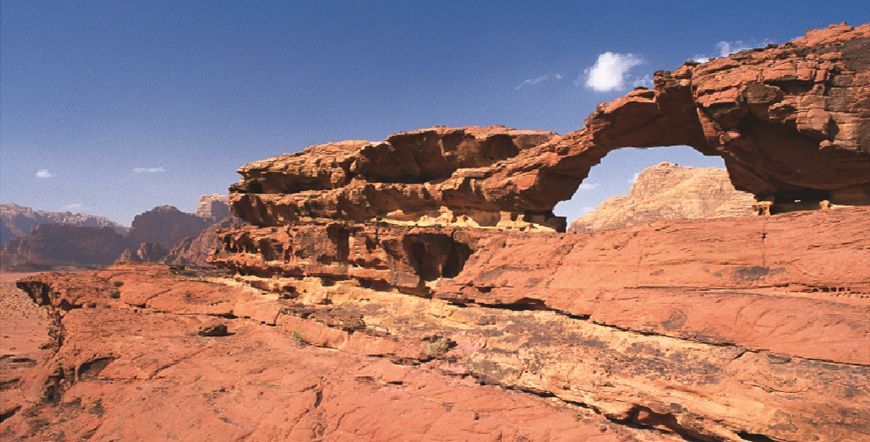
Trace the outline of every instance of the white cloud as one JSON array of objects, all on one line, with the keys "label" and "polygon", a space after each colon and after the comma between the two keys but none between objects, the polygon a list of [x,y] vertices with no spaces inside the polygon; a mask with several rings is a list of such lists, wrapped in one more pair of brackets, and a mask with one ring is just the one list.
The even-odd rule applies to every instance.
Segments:
[{"label": "white cloud", "polygon": [[535,78],[527,79],[522,82],[513,89],[519,90],[529,86],[534,86],[546,81],[553,80],[560,80],[564,77],[560,74],[556,73],[557,74],[549,74],[540,76]]},{"label": "white cloud", "polygon": [[595,207],[589,206],[584,206],[583,208],[582,206],[581,212],[584,216],[585,215],[595,210]]},{"label": "white cloud", "polygon": [[642,77],[638,78],[634,78],[632,81],[632,86],[633,88],[637,87],[652,88],[653,84],[653,79],[648,73]]},{"label": "white cloud", "polygon": [[636,183],[637,180],[640,174],[640,172],[637,172],[633,174],[633,176],[627,181],[632,184]]},{"label": "white cloud", "polygon": [[[643,63],[642,58],[630,53],[624,54],[611,52],[607,51],[599,55],[594,65],[588,68],[584,71],[585,79],[585,86],[598,92],[606,92],[625,89],[625,85],[629,80],[628,75],[631,69]],[[579,85],[581,79],[579,76],[575,84]]]},{"label": "white cloud", "polygon": [[734,53],[749,49],[753,47],[752,45],[748,44],[741,40],[735,41],[721,41],[716,44],[717,49],[720,57],[724,57]]},{"label": "white cloud", "polygon": [[579,184],[578,190],[584,191],[591,190],[592,190],[599,187],[601,183],[586,182]]},{"label": "white cloud", "polygon": [[63,206],[64,210],[69,211],[83,208],[85,206],[81,203],[74,203]]},{"label": "white cloud", "polygon": [[166,169],[162,167],[137,167],[133,169],[134,174],[135,173],[161,173],[166,172]]},{"label": "white cloud", "polygon": [[38,169],[40,170],[36,171],[35,176],[38,178],[50,178],[54,176],[48,169]]},{"label": "white cloud", "polygon": [[[761,41],[753,40],[743,41],[745,40],[725,41],[720,41],[715,44],[717,54],[716,57],[725,57],[732,54],[749,49],[766,46],[774,42],[768,38]],[[713,57],[705,54],[697,54],[690,60],[700,63],[704,63],[710,60]]]}]

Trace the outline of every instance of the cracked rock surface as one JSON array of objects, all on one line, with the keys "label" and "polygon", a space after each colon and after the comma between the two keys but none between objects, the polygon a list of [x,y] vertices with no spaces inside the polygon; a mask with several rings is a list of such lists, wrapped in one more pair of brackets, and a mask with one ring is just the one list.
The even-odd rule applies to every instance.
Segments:
[{"label": "cracked rock surface", "polygon": [[[50,313],[53,351],[33,365],[16,386],[25,400],[0,426],[3,436],[42,439],[177,438],[375,440],[524,440],[859,440],[869,436],[870,382],[870,273],[860,263],[870,244],[857,228],[870,214],[867,209],[846,209],[762,218],[670,222],[590,234],[518,234],[475,238],[463,268],[454,276],[424,281],[425,291],[406,291],[347,278],[285,274],[277,263],[261,266],[273,273],[200,274],[154,265],[121,265],[104,270],[35,275],[17,284]],[[227,337],[199,337],[198,331],[217,322],[228,325]],[[767,267],[754,265],[764,252]],[[838,226],[821,235],[820,226]],[[454,242],[467,238],[455,231]]]}]

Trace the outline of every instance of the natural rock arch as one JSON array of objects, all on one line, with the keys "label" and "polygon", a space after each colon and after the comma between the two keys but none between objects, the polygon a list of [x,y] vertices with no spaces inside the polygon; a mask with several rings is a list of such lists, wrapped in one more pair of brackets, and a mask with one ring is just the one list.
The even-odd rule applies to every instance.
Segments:
[{"label": "natural rock arch", "polygon": [[736,189],[752,192],[760,199],[794,200],[802,198],[827,199],[838,204],[865,204],[870,202],[870,124],[870,96],[866,91],[870,81],[870,24],[855,28],[843,25],[813,32],[784,45],[743,52],[703,64],[689,63],[672,72],[662,71],[655,73],[655,90],[637,89],[610,103],[600,105],[587,120],[582,129],[553,140],[492,167],[482,186],[488,200],[515,210],[548,211],[558,202],[570,197],[592,167],[610,151],[624,147],[691,146],[706,155],[722,156]]},{"label": "natural rock arch", "polygon": [[254,225],[273,226],[318,220],[383,221],[406,224],[564,230],[565,221],[551,212],[558,202],[569,199],[590,170],[609,152],[623,147],[691,146],[704,154],[722,156],[735,188],[753,193],[760,200],[789,204],[797,200],[829,201],[835,204],[867,204],[870,200],[870,93],[870,24],[857,27],[841,25],[815,31],[786,44],[746,51],[705,63],[687,63],[676,70],[656,72],[653,90],[639,88],[610,103],[599,105],[580,130],[560,136],[549,132],[516,130],[503,127],[433,128],[395,134],[383,142],[349,141],[313,146],[300,153],[255,162],[239,169],[244,179],[230,189],[234,212]]}]

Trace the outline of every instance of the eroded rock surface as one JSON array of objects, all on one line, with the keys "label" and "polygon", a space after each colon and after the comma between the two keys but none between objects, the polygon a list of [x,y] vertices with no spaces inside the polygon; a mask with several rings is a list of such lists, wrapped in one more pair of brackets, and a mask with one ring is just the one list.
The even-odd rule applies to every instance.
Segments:
[{"label": "eroded rock surface", "polygon": [[117,266],[101,271],[43,275],[23,279],[18,285],[48,311],[54,351],[20,379],[21,405],[0,424],[2,437],[45,439],[238,439],[633,440],[834,441],[870,439],[870,239],[866,235],[869,207],[720,220],[668,221],[585,234],[558,234],[565,222],[552,215],[553,205],[570,196],[592,166],[614,148],[685,144],[725,158],[734,186],[783,204],[823,198],[836,204],[862,203],[868,181],[866,142],[868,25],[854,28],[843,25],[813,32],[793,42],[656,74],[656,90],[636,90],[594,112],[580,131],[565,135],[496,127],[434,128],[396,134],[382,142],[350,141],[326,144],[244,166],[230,196],[234,213],[248,223],[216,232],[220,247],[211,260],[232,272],[178,270],[146,265]]},{"label": "eroded rock surface", "polygon": [[594,210],[570,223],[569,232],[584,232],[625,227],[631,225],[666,219],[711,219],[716,218],[749,216],[756,215],[752,209],[755,200],[751,194],[734,189],[725,169],[678,166],[672,163],[661,163],[644,170],[639,174],[628,195],[611,197],[600,204]]},{"label": "eroded rock surface", "polygon": [[[188,237],[178,242],[159,261],[166,264],[200,267],[206,267],[211,265],[208,259],[213,254],[222,250],[221,236],[220,231],[227,229],[240,224],[234,217],[226,217],[215,222],[204,229],[196,236]],[[150,260],[150,262],[157,262],[157,260]]]},{"label": "eroded rock surface", "polygon": [[230,200],[236,215],[252,224],[266,226],[339,219],[367,222],[382,219],[387,222],[438,225],[454,225],[529,230],[564,229],[564,219],[553,216],[551,212],[532,214],[521,210],[501,210],[496,206],[478,201],[474,189],[454,180],[460,176],[476,176],[478,171],[557,137],[551,132],[517,130],[499,126],[454,128],[438,127],[394,134],[382,142],[350,141],[311,146],[301,153],[284,155],[252,163],[239,169],[243,181],[231,187]]},{"label": "eroded rock surface", "polygon": [[216,222],[224,218],[231,216],[228,200],[228,196],[224,194],[207,194],[205,195],[201,195],[199,198],[195,215],[211,222]]},{"label": "eroded rock surface", "polygon": [[[53,316],[54,349],[19,379],[20,402],[0,424],[3,439],[30,440],[431,440],[562,440],[627,441],[677,440],[664,432],[631,428],[611,421],[589,409],[536,395],[485,384],[454,369],[447,355],[453,344],[433,345],[432,340],[410,344],[357,320],[356,326],[331,328],[306,315],[299,301],[244,287],[230,280],[170,274],[164,266],[117,266],[104,271],[38,275],[18,283]],[[337,352],[324,345],[312,331],[323,330],[325,335],[350,336],[355,345]],[[226,333],[201,333],[216,326],[226,326]],[[345,316],[336,309],[332,324],[340,324]]]},{"label": "eroded rock surface", "polygon": [[[314,146],[301,153],[253,163],[240,169],[242,180],[231,188],[232,209],[250,225],[224,230],[214,262],[231,270],[246,285],[273,293],[289,303],[273,322],[299,341],[339,350],[425,361],[486,384],[548,396],[593,410],[611,421],[651,429],[693,440],[860,440],[870,437],[867,384],[870,379],[870,276],[867,230],[868,207],[818,211],[823,205],[867,205],[870,161],[867,150],[870,25],[840,26],[814,31],[795,41],[655,74],[655,90],[637,89],[595,111],[580,130],[562,136],[502,128],[432,128],[394,135],[383,142],[351,141]],[[590,169],[615,148],[690,145],[705,154],[723,156],[733,186],[771,204],[774,215],[806,206],[817,210],[782,215],[693,221],[664,221],[588,234],[559,235],[565,225],[551,212],[556,203],[569,198]]]},{"label": "eroded rock surface", "polygon": [[804,204],[818,208],[820,201],[849,205],[870,203],[870,96],[870,23],[856,27],[838,25],[815,31],[783,45],[745,51],[701,64],[689,63],[673,71],[656,72],[654,90],[639,88],[608,104],[602,104],[587,119],[582,129],[560,136],[547,132],[518,131],[501,127],[432,128],[397,134],[382,142],[350,141],[313,146],[300,153],[256,162],[240,169],[242,181],[231,188],[230,199],[236,214],[254,225],[266,226],[334,219],[361,221],[382,220],[423,224],[482,226],[525,229],[564,229],[561,219],[553,217],[552,209],[560,201],[569,199],[592,168],[611,150],[623,147],[692,146],[703,154],[722,156],[735,188],[775,202],[783,209]]},{"label": "eroded rock surface", "polygon": [[[482,229],[380,225],[377,233],[364,231],[345,236],[311,226],[269,228],[297,247],[280,254],[278,239],[271,240],[268,261],[255,249],[235,253],[238,275],[174,275],[161,266],[125,266],[104,271],[33,276],[18,284],[56,316],[65,336],[56,354],[27,378],[35,399],[4,423],[7,434],[70,434],[194,437],[181,422],[202,422],[201,431],[253,432],[266,438],[383,439],[400,427],[422,428],[411,437],[475,439],[498,433],[535,440],[591,438],[721,440],[859,440],[870,437],[870,318],[870,273],[863,263],[870,245],[863,231],[870,209],[848,208],[740,220],[674,221],[588,234],[507,233]],[[448,256],[447,245],[466,244],[461,266],[412,258],[415,249]],[[199,336],[217,323],[227,326],[227,336]],[[283,404],[309,404],[308,393],[319,406],[274,406],[273,399]],[[385,279],[380,283],[359,278],[361,274]],[[407,236],[423,246],[401,245]],[[410,412],[425,403],[425,413]],[[409,415],[426,423],[410,424]],[[369,246],[371,256],[357,256]]]}]

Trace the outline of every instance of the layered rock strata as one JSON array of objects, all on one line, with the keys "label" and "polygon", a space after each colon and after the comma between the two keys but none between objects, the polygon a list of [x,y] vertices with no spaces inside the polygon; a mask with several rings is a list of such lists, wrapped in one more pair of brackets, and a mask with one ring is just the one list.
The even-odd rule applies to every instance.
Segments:
[{"label": "layered rock strata", "polygon": [[528,230],[564,230],[565,220],[548,210],[533,213],[520,209],[504,209],[479,201],[474,188],[455,181],[455,177],[472,177],[500,160],[509,159],[555,138],[555,134],[542,131],[524,131],[494,126],[457,128],[438,127],[394,134],[383,142],[349,141],[312,146],[297,154],[287,154],[246,165],[238,170],[244,179],[230,188],[230,201],[236,215],[252,224],[266,226],[345,219],[361,222],[383,221],[399,224],[453,225]]},{"label": "layered rock strata", "polygon": [[587,119],[582,129],[560,136],[543,132],[517,131],[505,128],[434,128],[396,134],[382,142],[350,141],[313,146],[301,153],[255,162],[238,170],[244,178],[231,189],[230,199],[236,213],[254,225],[270,226],[326,219],[369,221],[377,219],[445,225],[498,226],[540,226],[562,229],[561,220],[553,218],[552,211],[557,202],[569,199],[592,168],[611,150],[623,147],[692,146],[703,154],[723,157],[734,187],[774,203],[774,212],[800,207],[819,207],[820,202],[849,205],[870,203],[870,98],[870,24],[855,27],[840,25],[808,32],[805,36],[779,46],[741,52],[701,64],[688,63],[675,70],[655,73],[654,90],[639,88],[606,105],[602,103]]},{"label": "layered rock strata", "polygon": [[[195,422],[213,430],[249,432],[265,437],[341,439],[348,433],[365,440],[394,436],[393,429],[408,425],[409,408],[431,403],[418,437],[484,439],[498,433],[535,440],[580,438],[722,440],[859,440],[870,437],[870,274],[863,264],[870,246],[863,232],[870,209],[846,209],[734,220],[660,222],[645,226],[587,234],[528,234],[436,227],[385,226],[369,241],[375,256],[401,230],[441,257],[446,238],[469,247],[462,265],[430,264],[408,256],[371,267],[409,267],[381,283],[365,283],[324,269],[352,268],[353,247],[330,241],[330,235],[286,238],[305,245],[268,262],[256,262],[253,251],[232,255],[251,259],[235,278],[218,275],[172,275],[163,267],[125,266],[104,271],[35,276],[18,283],[38,302],[48,307],[63,338],[54,355],[20,383],[31,399],[0,427],[7,435],[64,431],[70,434],[194,437],[181,422]],[[214,328],[216,321],[227,326],[228,337],[200,337],[200,330]],[[283,256],[311,259],[282,273]],[[308,404],[280,412],[248,412],[275,409],[273,402]],[[391,407],[381,406],[381,396],[402,398]],[[489,416],[488,424],[470,424],[476,417]],[[570,433],[547,433],[550,424]],[[421,296],[408,296],[394,282]],[[565,412],[573,422],[561,424]]]},{"label": "layered rock strata", "polygon": [[[453,349],[450,342],[436,339],[405,343],[336,309],[331,318],[334,329],[317,322],[298,301],[240,286],[231,280],[205,275],[171,275],[164,266],[120,265],[103,271],[40,275],[23,280],[17,284],[50,313],[49,329],[34,331],[33,338],[41,338],[50,351],[29,353],[32,363],[25,372],[0,371],[0,376],[10,376],[9,395],[3,394],[0,437],[11,440],[431,440],[550,440],[632,441],[679,440],[663,432],[633,428],[616,423],[587,408],[479,382],[454,370],[447,353]],[[338,352],[328,348],[314,330],[323,330],[323,336],[352,336],[353,345]],[[226,333],[202,333],[223,328]],[[300,326],[306,322],[322,328]]]},{"label": "layered rock strata", "polygon": [[870,161],[867,150],[870,25],[840,26],[814,31],[792,42],[656,73],[654,90],[638,89],[594,111],[581,130],[561,136],[503,128],[433,128],[397,134],[382,142],[350,141],[323,145],[244,166],[230,196],[234,212],[251,225],[226,230],[214,262],[234,271],[240,281],[292,303],[273,322],[306,342],[344,351],[365,351],[420,360],[420,349],[447,357],[449,370],[485,383],[530,392],[586,407],[614,421],[667,432],[691,440],[859,440],[870,436],[867,413],[870,358],[870,270],[865,265],[870,247],[865,231],[870,208],[858,208],[710,221],[666,221],[591,234],[561,235],[563,221],[552,215],[554,204],[569,198],[594,165],[615,148],[690,145],[705,154],[723,156],[733,186],[771,204],[774,215],[797,208],[869,203]]}]

